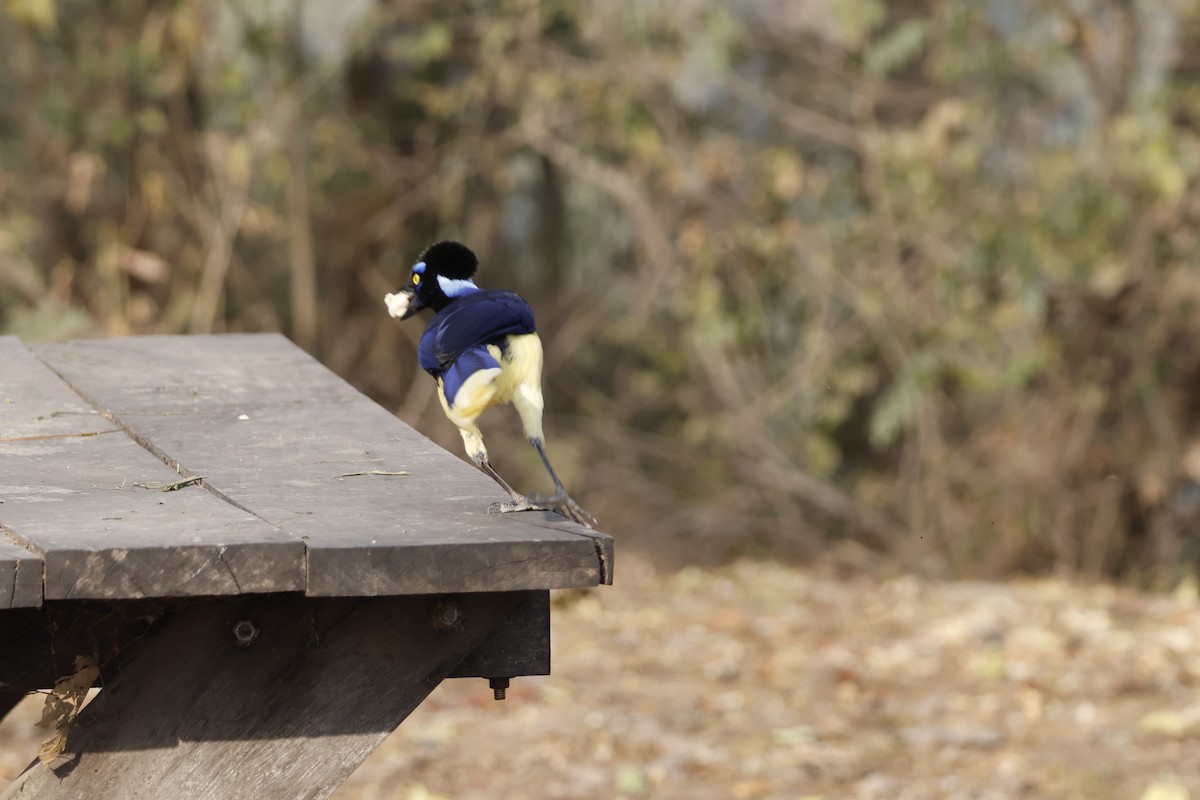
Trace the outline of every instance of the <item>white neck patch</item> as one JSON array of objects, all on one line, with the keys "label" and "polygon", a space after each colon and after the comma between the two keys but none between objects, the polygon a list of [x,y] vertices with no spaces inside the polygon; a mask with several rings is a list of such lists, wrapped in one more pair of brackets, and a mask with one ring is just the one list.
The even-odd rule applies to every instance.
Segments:
[{"label": "white neck patch", "polygon": [[452,298],[461,296],[479,290],[471,279],[450,279],[438,274],[437,279],[438,283],[445,295]]}]

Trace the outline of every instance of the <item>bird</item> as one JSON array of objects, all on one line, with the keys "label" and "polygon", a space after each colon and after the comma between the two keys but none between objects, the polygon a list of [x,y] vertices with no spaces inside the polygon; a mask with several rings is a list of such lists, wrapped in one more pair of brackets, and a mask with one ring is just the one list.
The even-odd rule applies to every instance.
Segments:
[{"label": "bird", "polygon": [[[510,512],[548,509],[592,529],[597,519],[572,499],[547,456],[542,422],[544,406],[542,387],[543,349],[530,305],[513,291],[480,288],[473,280],[479,264],[476,254],[459,241],[445,240],[425,247],[412,267],[407,285],[384,297],[389,316],[403,321],[426,309],[434,312],[420,339],[417,356],[421,367],[436,379],[439,399],[447,418],[457,426],[469,458],[508,493],[510,500],[491,504],[489,511]],[[536,450],[555,487],[554,495],[521,495],[508,484],[492,466],[477,420],[487,408],[510,403],[518,412],[526,439]]]}]

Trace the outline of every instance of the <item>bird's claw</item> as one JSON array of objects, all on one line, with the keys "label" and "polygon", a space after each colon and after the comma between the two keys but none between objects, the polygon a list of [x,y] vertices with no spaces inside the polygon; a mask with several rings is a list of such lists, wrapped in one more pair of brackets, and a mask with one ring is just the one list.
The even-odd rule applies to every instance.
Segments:
[{"label": "bird's claw", "polygon": [[495,502],[490,505],[488,511],[490,513],[505,513],[525,511],[537,511],[554,510],[548,506],[540,505],[532,502],[527,498],[521,498],[517,500],[500,502]]},{"label": "bird's claw", "polygon": [[558,513],[569,520],[590,528],[595,528],[596,520],[592,514],[580,506],[567,494],[549,496],[532,495],[511,501],[495,502],[489,506],[488,513],[507,513],[525,511],[553,511]]},{"label": "bird's claw", "polygon": [[528,496],[527,501],[537,506],[546,508],[555,511],[569,520],[589,528],[594,528],[597,522],[595,517],[577,503],[568,495],[564,493],[552,496],[532,495]]}]

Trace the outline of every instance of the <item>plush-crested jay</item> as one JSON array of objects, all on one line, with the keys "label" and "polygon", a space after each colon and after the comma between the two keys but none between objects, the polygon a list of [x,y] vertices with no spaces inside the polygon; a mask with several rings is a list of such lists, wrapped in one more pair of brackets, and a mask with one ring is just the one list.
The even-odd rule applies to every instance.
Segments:
[{"label": "plush-crested jay", "polygon": [[[439,398],[448,418],[459,428],[468,456],[510,495],[511,501],[493,504],[492,508],[501,512],[532,510],[553,510],[578,523],[593,528],[596,519],[573,500],[555,472],[546,453],[542,423],[544,405],[541,384],[543,352],[530,306],[514,292],[481,289],[472,281],[479,262],[473,252],[462,243],[446,240],[427,247],[412,268],[408,285],[384,298],[390,316],[403,320],[426,308],[435,312],[419,341],[419,364],[437,380]],[[520,416],[526,437],[537,451],[556,489],[552,496],[520,495],[492,467],[477,421],[484,409],[511,402]]]}]

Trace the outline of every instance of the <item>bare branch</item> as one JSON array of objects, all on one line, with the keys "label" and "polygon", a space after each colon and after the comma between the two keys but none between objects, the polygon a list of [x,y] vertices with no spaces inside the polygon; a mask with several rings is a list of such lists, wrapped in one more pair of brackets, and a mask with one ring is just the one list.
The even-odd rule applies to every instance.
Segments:
[{"label": "bare branch", "polygon": [[638,230],[648,263],[653,264],[655,269],[644,270],[640,276],[646,283],[633,299],[633,309],[636,315],[643,316],[648,310],[652,301],[661,294],[665,284],[674,280],[680,271],[674,246],[660,222],[655,208],[644,192],[629,175],[604,164],[553,134],[539,118],[532,118],[516,130],[519,141],[545,156],[559,167],[608,194],[626,214],[630,221]]},{"label": "bare branch", "polygon": [[768,92],[753,82],[734,73],[730,73],[726,78],[726,85],[734,96],[775,119],[800,134],[820,139],[828,143],[859,153],[863,147],[859,131],[853,126],[823,114],[787,101]]}]

